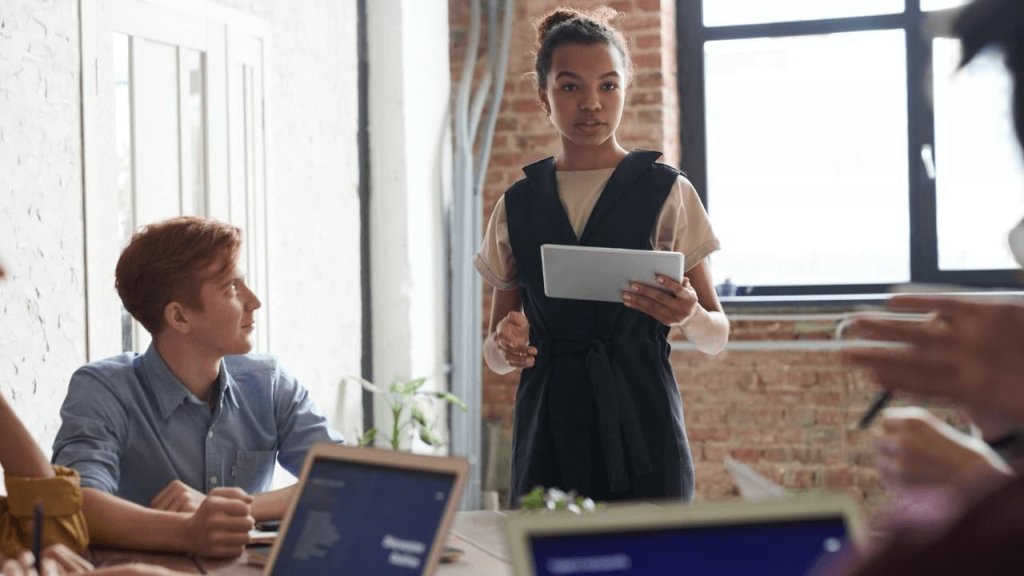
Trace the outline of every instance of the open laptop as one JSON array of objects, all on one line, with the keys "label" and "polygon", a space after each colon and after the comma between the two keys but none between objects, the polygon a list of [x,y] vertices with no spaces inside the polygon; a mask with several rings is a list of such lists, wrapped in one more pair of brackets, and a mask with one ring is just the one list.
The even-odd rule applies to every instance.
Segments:
[{"label": "open laptop", "polygon": [[427,456],[365,448],[355,448],[323,443],[314,445],[308,452],[298,483],[298,492],[284,518],[263,572],[264,576],[307,575],[428,575],[434,572],[470,467],[465,459]]},{"label": "open laptop", "polygon": [[507,526],[511,559],[516,576],[660,575],[669,573],[726,576],[802,576],[826,567],[854,543],[859,542],[863,531],[857,503],[849,497],[796,497],[777,501],[657,506],[628,506],[579,515],[568,513],[521,514],[510,516]]}]

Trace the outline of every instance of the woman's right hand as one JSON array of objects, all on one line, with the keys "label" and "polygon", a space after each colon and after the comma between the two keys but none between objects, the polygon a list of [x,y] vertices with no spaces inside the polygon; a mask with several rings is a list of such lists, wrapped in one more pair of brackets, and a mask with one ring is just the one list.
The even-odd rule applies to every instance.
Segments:
[{"label": "woman's right hand", "polygon": [[538,352],[537,348],[529,345],[529,334],[530,328],[528,320],[522,312],[516,311],[511,311],[497,325],[492,337],[496,348],[500,356],[511,366],[515,368],[528,368],[533,366]]}]

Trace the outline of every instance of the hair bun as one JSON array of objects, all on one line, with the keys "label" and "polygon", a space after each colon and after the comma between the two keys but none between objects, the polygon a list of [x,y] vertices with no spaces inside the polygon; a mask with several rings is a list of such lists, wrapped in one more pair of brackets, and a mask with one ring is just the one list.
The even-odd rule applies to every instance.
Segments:
[{"label": "hair bun", "polygon": [[552,30],[561,23],[577,18],[585,17],[582,13],[572,9],[560,8],[552,11],[537,21],[536,25],[538,43],[543,44],[545,39]]}]

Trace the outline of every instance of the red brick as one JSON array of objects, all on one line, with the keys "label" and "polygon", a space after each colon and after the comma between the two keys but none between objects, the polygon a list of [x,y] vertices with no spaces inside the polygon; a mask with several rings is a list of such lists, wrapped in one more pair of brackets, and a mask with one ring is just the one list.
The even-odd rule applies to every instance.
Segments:
[{"label": "red brick", "polygon": [[634,65],[637,70],[644,70],[659,69],[662,64],[662,54],[659,52],[653,52],[651,53],[642,53],[634,54],[633,57]]},{"label": "red brick", "polygon": [[836,427],[815,427],[808,430],[808,439],[811,444],[832,444],[840,441],[842,437],[842,433],[840,429]]},{"label": "red brick", "polygon": [[757,462],[761,460],[764,454],[762,450],[747,448],[737,449],[732,450],[730,455],[737,460],[748,462]]},{"label": "red brick", "polygon": [[662,103],[662,95],[660,91],[649,91],[639,92],[633,91],[629,97],[629,103],[634,106],[647,105],[654,105]]},{"label": "red brick", "polygon": [[662,38],[660,34],[645,34],[636,38],[633,47],[634,45],[635,50],[640,51],[652,49],[660,49],[662,46]]}]

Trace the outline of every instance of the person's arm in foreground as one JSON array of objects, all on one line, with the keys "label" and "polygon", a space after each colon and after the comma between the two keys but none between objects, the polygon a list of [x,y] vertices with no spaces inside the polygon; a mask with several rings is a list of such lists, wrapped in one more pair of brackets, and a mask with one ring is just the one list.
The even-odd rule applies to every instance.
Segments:
[{"label": "person's arm in foreground", "polygon": [[892,484],[905,485],[947,486],[955,489],[970,486],[987,477],[1012,476],[1012,469],[982,439],[963,434],[928,411],[918,407],[888,408],[883,414],[881,435],[878,439],[877,465],[883,478]]},{"label": "person's arm in foreground", "polygon": [[863,348],[847,352],[847,360],[868,368],[882,387],[918,394],[943,397],[961,402],[973,409],[989,410],[1024,419],[1024,306],[1013,303],[980,302],[950,297],[918,296],[896,296],[890,300],[889,307],[900,312],[935,313],[935,319],[925,322],[909,322],[862,318],[855,322],[856,332],[866,339],[907,344],[901,348]]}]

